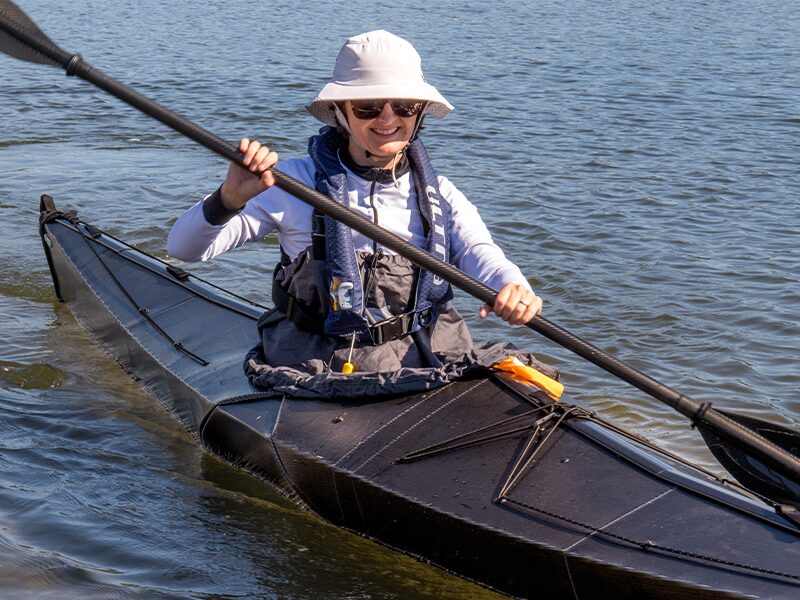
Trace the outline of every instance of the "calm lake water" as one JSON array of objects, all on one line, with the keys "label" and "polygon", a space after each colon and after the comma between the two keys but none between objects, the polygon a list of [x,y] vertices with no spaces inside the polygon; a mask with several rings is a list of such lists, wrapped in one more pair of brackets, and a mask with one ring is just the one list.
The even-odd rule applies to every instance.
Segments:
[{"label": "calm lake water", "polygon": [[[87,0],[72,6],[52,0],[27,0],[21,6],[64,49],[77,51],[98,68],[232,141],[246,134],[265,140],[285,157],[301,156],[316,125],[302,107],[322,87],[344,38],[381,27],[411,39],[423,56],[427,76],[457,108],[445,121],[429,120],[423,136],[439,171],[452,179],[478,206],[498,242],[546,300],[546,316],[685,394],[777,422],[800,427],[800,235],[800,14],[792,3],[666,1],[437,3],[311,2],[272,3]],[[47,192],[84,219],[163,258],[167,232],[179,213],[221,183],[225,162],[81,81],[66,78],[57,70],[0,56],[0,62],[0,596],[17,597],[368,599],[495,598],[494,594],[317,521],[268,489],[266,485],[202,452],[187,433],[89,340],[54,294],[36,228],[38,196]],[[557,364],[574,399],[696,462],[716,468],[698,435],[672,411],[529,331],[475,318],[477,302],[462,295],[457,299],[478,338],[507,338]],[[191,269],[205,278],[265,303],[277,245],[269,240]]]}]

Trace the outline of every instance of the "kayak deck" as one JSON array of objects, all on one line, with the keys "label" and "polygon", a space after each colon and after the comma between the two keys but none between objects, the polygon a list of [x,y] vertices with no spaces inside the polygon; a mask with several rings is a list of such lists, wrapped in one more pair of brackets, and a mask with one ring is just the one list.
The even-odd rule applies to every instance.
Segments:
[{"label": "kayak deck", "polygon": [[254,322],[264,309],[206,283],[55,210],[51,201],[43,203],[42,237],[58,295],[95,340],[171,412],[208,449],[259,476],[328,521],[494,589],[518,597],[557,598],[699,598],[738,597],[793,598],[800,596],[800,531],[766,505],[597,418],[583,408],[548,401],[544,395],[501,376],[458,382],[423,394],[368,402],[329,402],[272,397],[253,387],[242,372],[243,354],[259,341]]}]

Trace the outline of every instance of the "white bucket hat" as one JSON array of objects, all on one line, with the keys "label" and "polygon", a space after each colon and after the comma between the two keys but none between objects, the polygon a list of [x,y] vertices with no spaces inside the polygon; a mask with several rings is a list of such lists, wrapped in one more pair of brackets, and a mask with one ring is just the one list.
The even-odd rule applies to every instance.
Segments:
[{"label": "white bucket hat", "polygon": [[437,117],[443,117],[454,108],[434,87],[425,81],[422,71],[420,55],[408,41],[384,30],[376,30],[350,38],[344,45],[339,53],[330,82],[325,85],[319,94],[306,108],[317,120],[332,126],[337,125],[331,103],[352,100],[385,99],[405,99],[422,100],[428,102],[425,113]]}]

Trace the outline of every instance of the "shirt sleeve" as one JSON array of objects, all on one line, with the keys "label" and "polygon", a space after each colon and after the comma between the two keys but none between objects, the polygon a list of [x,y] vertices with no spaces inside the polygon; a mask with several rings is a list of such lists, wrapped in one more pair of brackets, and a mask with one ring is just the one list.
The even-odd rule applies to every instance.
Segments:
[{"label": "shirt sleeve", "polygon": [[506,257],[502,249],[493,242],[491,235],[474,205],[446,178],[440,177],[440,191],[450,203],[452,210],[452,221],[450,233],[451,262],[457,267],[495,290],[499,290],[508,283],[522,284],[531,290],[527,280],[518,267]]},{"label": "shirt sleeve", "polygon": [[[241,211],[221,215],[215,193],[198,202],[181,215],[172,227],[167,239],[167,252],[171,256],[184,261],[207,261],[220,254],[249,242],[258,240],[275,231],[282,231],[284,216],[298,212],[287,208],[299,202],[281,189],[273,186],[250,200]],[[307,160],[293,159],[279,162],[275,168],[293,177],[305,180],[309,179]]]}]

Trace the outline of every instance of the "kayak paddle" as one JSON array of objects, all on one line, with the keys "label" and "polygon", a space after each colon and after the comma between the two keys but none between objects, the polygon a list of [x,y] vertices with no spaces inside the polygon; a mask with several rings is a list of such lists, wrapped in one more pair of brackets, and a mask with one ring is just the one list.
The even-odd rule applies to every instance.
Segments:
[{"label": "kayak paddle", "polygon": [[[748,489],[754,490],[779,503],[793,504],[800,510],[797,499],[800,494],[800,485],[795,481],[787,479],[760,462],[756,461],[745,451],[737,445],[724,443],[713,431],[700,424],[698,428],[711,452],[724,468]],[[749,416],[740,415],[726,410],[718,410],[724,415],[795,455],[800,457],[800,432]],[[795,513],[800,517],[800,512]]]},{"label": "kayak paddle", "polygon": [[[528,327],[677,410],[700,428],[712,451],[721,447],[724,451],[716,456],[740,457],[745,460],[720,460],[724,466],[737,463],[730,473],[744,485],[778,503],[789,502],[800,506],[800,434],[785,428],[788,435],[767,439],[758,432],[777,428],[773,424],[753,418],[745,418],[714,410],[709,402],[700,403],[674,390],[608,354],[541,316],[537,316],[527,323]],[[77,54],[70,54],[57,46],[11,0],[0,0],[0,51],[25,61],[62,67],[68,75],[82,78],[245,169],[238,149],[220,138],[93,68]],[[443,262],[349,209],[277,170],[273,170],[276,185],[322,212],[405,257],[421,268],[425,268],[486,304],[493,305],[497,292],[451,265]]]}]

